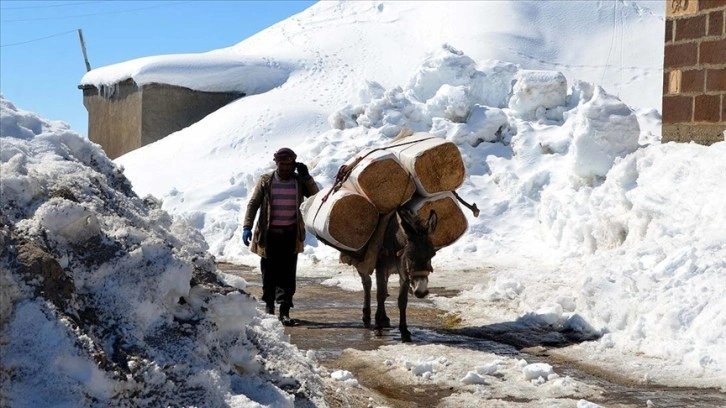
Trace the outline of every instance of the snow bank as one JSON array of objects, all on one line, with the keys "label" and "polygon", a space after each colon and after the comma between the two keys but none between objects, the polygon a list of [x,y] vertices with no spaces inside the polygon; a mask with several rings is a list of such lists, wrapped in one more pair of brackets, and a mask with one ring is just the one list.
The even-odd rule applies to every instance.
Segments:
[{"label": "snow bank", "polygon": [[244,292],[222,284],[200,231],[161,210],[158,200],[137,197],[119,168],[105,156],[99,146],[0,99],[3,122],[0,159],[2,226],[0,233],[2,343],[1,365],[11,377],[2,383],[2,394],[13,407],[117,405],[120,401],[135,406],[166,406],[251,407],[260,405],[293,406],[296,394],[322,405],[322,384],[315,365],[286,342],[281,325],[274,319],[265,318],[256,310],[256,301]]}]

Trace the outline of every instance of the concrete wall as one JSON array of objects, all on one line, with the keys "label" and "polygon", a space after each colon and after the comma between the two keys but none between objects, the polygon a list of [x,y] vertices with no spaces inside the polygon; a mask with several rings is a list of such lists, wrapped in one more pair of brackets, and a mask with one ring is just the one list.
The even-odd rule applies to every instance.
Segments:
[{"label": "concrete wall", "polygon": [[141,146],[141,107],[142,99],[135,83],[131,80],[127,80],[110,87],[83,87],[83,103],[88,112],[88,135],[90,140],[101,145],[109,158],[113,159]]},{"label": "concrete wall", "polygon": [[150,84],[143,87],[141,124],[142,128],[141,142],[142,146],[159,140],[174,132],[185,128],[197,122],[212,112],[245,95],[237,93],[220,93],[195,91],[185,88],[162,84]]},{"label": "concrete wall", "polygon": [[83,102],[89,114],[88,135],[90,140],[101,145],[109,158],[114,159],[133,150],[161,139],[172,133],[187,127],[234,100],[245,95],[240,93],[221,93],[196,91],[186,88],[160,84],[148,84],[139,89],[134,81],[130,79],[109,87],[97,88],[93,86],[82,87],[84,97]]},{"label": "concrete wall", "polygon": [[694,141],[705,145],[724,140],[723,133],[726,129],[726,0],[666,0],[666,18],[663,93],[663,117],[662,142],[676,141],[681,142]]}]

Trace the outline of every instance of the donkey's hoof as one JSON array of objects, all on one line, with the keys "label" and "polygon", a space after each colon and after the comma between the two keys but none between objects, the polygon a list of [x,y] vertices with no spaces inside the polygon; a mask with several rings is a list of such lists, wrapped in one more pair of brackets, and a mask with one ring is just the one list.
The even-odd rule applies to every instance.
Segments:
[{"label": "donkey's hoof", "polygon": [[391,328],[391,323],[390,319],[385,313],[379,314],[377,313],[375,317],[375,321],[376,327],[389,328]]},{"label": "donkey's hoof", "polygon": [[372,327],[371,324],[371,320],[369,319],[364,319],[366,318],[362,319],[363,324],[366,329],[370,329]]},{"label": "donkey's hoof", "polygon": [[401,335],[401,339],[403,343],[408,343],[412,342],[412,340],[410,332],[402,332]]},{"label": "donkey's hoof", "polygon": [[375,331],[375,335],[378,337],[382,337],[383,335],[383,330],[380,328],[376,328]]}]

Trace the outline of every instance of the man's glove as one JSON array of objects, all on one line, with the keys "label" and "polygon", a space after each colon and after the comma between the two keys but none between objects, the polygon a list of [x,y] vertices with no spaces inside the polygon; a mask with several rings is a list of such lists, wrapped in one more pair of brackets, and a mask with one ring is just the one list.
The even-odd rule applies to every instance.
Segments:
[{"label": "man's glove", "polygon": [[242,237],[244,245],[249,246],[251,238],[252,238],[252,233],[250,228],[244,228],[243,230]]},{"label": "man's glove", "polygon": [[307,167],[304,163],[298,162],[296,164],[296,168],[297,172],[301,178],[305,179],[309,177],[310,176],[309,171]]}]

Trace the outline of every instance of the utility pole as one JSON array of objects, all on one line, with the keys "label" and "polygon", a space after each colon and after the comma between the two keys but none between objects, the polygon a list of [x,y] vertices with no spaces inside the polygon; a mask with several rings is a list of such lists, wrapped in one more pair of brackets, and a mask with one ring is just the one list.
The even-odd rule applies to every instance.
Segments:
[{"label": "utility pole", "polygon": [[80,42],[84,59],[87,71],[87,72],[91,70],[91,67],[88,59],[84,40],[83,36],[82,31],[81,29],[78,29],[79,39],[80,37]]}]

